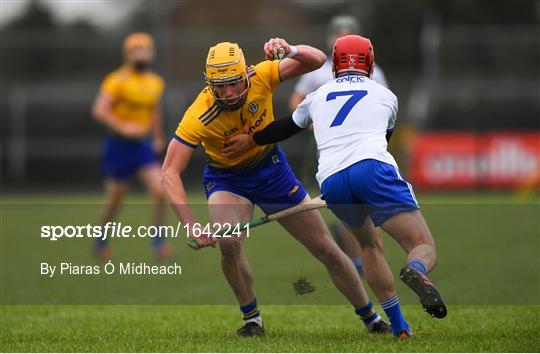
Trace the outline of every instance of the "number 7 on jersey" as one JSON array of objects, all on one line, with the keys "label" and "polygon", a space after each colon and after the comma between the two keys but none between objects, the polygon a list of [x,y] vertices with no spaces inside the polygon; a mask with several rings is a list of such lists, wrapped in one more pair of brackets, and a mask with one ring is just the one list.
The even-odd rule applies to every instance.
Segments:
[{"label": "number 7 on jersey", "polygon": [[348,91],[329,92],[325,100],[327,101],[333,100],[341,96],[351,96],[345,103],[338,112],[331,124],[330,127],[338,126],[342,124],[352,109],[361,99],[367,95],[367,90],[352,90]]}]

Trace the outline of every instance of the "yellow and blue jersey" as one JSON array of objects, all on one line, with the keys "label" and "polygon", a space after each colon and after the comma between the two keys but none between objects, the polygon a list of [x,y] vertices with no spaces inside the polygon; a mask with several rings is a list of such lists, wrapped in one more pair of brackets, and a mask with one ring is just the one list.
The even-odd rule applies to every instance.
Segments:
[{"label": "yellow and blue jersey", "polygon": [[[112,111],[115,116],[122,121],[137,124],[148,134],[152,126],[152,116],[163,94],[164,88],[164,82],[160,76],[150,72],[138,73],[126,66],[122,67],[106,76],[101,86],[100,95],[109,97],[112,101]],[[102,171],[105,176],[118,180],[125,180],[132,177],[139,169],[158,162],[150,141],[146,138],[139,140],[126,139],[116,135],[110,135],[105,141],[103,150]]]},{"label": "yellow and blue jersey", "polygon": [[122,121],[138,124],[148,133],[152,126],[152,115],[163,94],[165,85],[163,79],[157,74],[150,72],[139,73],[126,66],[123,66],[106,76],[101,86],[100,94],[109,97],[113,100],[112,110],[116,117]]},{"label": "yellow and blue jersey", "polygon": [[215,102],[208,87],[202,90],[196,99],[187,110],[179,124],[175,134],[175,139],[193,148],[202,145],[209,159],[208,165],[215,168],[239,170],[246,170],[255,166],[276,149],[274,145],[257,146],[234,159],[223,156],[219,151],[224,147],[226,138],[243,133],[252,133],[262,129],[274,120],[272,97],[274,91],[280,82],[278,66],[280,61],[265,61],[248,68],[247,72],[250,85],[244,105],[235,111],[223,110]]}]

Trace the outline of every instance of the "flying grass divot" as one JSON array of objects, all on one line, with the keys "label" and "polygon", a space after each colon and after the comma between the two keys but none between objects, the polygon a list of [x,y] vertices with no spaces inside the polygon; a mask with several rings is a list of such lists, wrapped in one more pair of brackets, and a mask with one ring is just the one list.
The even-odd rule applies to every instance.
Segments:
[{"label": "flying grass divot", "polygon": [[309,282],[305,276],[302,276],[296,281],[292,283],[294,290],[294,291],[297,296],[300,295],[305,295],[313,292],[317,289],[314,285]]}]

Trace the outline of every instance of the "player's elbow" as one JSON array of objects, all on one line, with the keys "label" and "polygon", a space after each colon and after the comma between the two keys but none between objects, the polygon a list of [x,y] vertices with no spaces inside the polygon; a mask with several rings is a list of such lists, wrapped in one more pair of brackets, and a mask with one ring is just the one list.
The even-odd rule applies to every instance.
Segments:
[{"label": "player's elbow", "polygon": [[180,178],[181,172],[171,167],[164,164],[161,170],[161,178],[160,180],[162,188],[165,191],[169,190],[171,186],[173,186],[179,182]]},{"label": "player's elbow", "polygon": [[317,69],[323,66],[327,59],[325,54],[321,51],[317,49],[315,57],[315,62],[314,64],[316,69]]},{"label": "player's elbow", "polygon": [[168,192],[170,188],[169,188],[171,184],[172,180],[169,172],[166,170],[162,168],[161,173],[162,171],[160,180],[161,188],[166,196],[168,197]]},{"label": "player's elbow", "polygon": [[169,185],[172,179],[173,174],[170,170],[170,168],[169,168],[164,165],[161,170],[161,184],[164,189]]}]

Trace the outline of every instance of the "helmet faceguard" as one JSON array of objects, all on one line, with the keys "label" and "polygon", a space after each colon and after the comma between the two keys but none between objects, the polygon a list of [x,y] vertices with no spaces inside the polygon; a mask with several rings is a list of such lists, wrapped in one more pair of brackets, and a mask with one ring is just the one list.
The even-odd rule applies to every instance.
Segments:
[{"label": "helmet faceguard", "polygon": [[[218,106],[224,109],[231,110],[236,110],[242,106],[245,102],[250,85],[247,75],[245,59],[241,50],[236,43],[222,42],[210,48],[206,63],[206,69],[204,74],[206,83],[208,84],[210,93]],[[216,93],[216,89],[230,85],[236,85],[241,82],[245,82],[245,90],[232,97],[221,97]],[[226,101],[238,99],[235,103],[229,105]]]},{"label": "helmet faceguard", "polygon": [[[242,106],[245,102],[250,85],[250,83],[247,77],[247,73],[245,72],[227,80],[209,80],[207,76],[205,75],[207,85],[209,86],[209,90],[213,99],[220,108],[230,110],[236,110]],[[219,97],[216,91],[220,86],[235,85],[243,81],[245,84],[245,88],[242,92],[235,96],[229,97]],[[231,104],[226,103],[226,101],[233,100],[238,99],[235,103]]]},{"label": "helmet faceguard", "polygon": [[357,35],[349,35],[337,39],[334,45],[334,49],[332,55],[334,76],[337,77],[344,74],[351,73],[362,74],[371,77],[374,66],[374,51],[370,39]]}]

